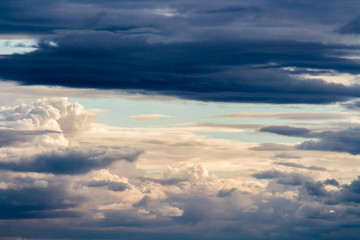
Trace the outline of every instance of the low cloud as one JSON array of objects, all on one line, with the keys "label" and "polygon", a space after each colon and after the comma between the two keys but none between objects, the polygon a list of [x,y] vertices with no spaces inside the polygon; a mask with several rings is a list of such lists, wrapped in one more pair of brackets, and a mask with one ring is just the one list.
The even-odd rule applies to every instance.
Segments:
[{"label": "low cloud", "polygon": [[306,165],[290,162],[274,162],[274,164],[279,165],[290,167],[304,169],[319,171],[325,171],[326,169],[327,168],[316,166],[304,166]]},{"label": "low cloud", "polygon": [[61,149],[56,151],[41,153],[27,159],[22,159],[16,162],[0,162],[0,170],[8,170],[20,172],[37,172],[42,173],[65,174],[73,175],[80,174],[84,174],[96,169],[105,168],[117,161],[124,160],[132,162],[136,160],[141,153],[141,151],[122,147],[114,147],[96,146],[88,149],[84,148],[76,148],[78,147]]},{"label": "low cloud", "polygon": [[308,140],[296,146],[298,149],[311,150],[325,151],[342,152],[346,152],[355,155],[360,154],[360,150],[359,146],[360,142],[360,127],[355,127],[337,131],[320,131],[316,132],[305,128],[301,128],[285,126],[270,126],[259,129],[262,132],[267,132],[285,136],[294,137],[312,138],[317,140]]},{"label": "low cloud", "polygon": [[261,132],[268,132],[280,135],[295,137],[308,137],[310,132],[310,130],[305,128],[294,127],[284,126],[267,126],[269,127],[264,127],[259,130]]},{"label": "low cloud", "polygon": [[21,219],[56,218],[70,218],[79,217],[83,214],[78,210],[73,209],[83,202],[84,198],[76,194],[73,194],[67,190],[66,182],[47,181],[41,180],[46,184],[36,184],[40,180],[25,178],[18,178],[16,184],[19,185],[24,184],[29,185],[30,182],[35,182],[32,186],[2,189],[0,189],[1,198],[0,199],[0,219]]},{"label": "low cloud", "polygon": [[0,147],[8,146],[17,145],[21,143],[28,142],[32,141],[36,136],[47,135],[62,134],[62,132],[47,130],[32,130],[34,131],[26,130],[16,130],[4,129],[0,129]]},{"label": "low cloud", "polygon": [[131,188],[129,184],[125,182],[121,182],[105,181],[92,181],[88,183],[87,182],[87,186],[96,188],[99,187],[105,187],[112,191],[124,191]]}]

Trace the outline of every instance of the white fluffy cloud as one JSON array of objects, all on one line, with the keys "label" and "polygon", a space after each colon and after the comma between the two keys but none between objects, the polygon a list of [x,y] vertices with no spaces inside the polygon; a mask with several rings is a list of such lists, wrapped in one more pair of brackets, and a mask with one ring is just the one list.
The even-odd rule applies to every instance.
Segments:
[{"label": "white fluffy cloud", "polygon": [[0,107],[0,126],[4,128],[20,130],[50,130],[63,132],[65,134],[73,134],[81,132],[87,129],[90,123],[95,119],[96,115],[95,113],[84,109],[83,106],[78,103],[69,103],[66,98],[50,99],[43,98],[28,104],[23,104],[12,107]]},{"label": "white fluffy cloud", "polygon": [[71,138],[89,129],[90,123],[95,119],[96,115],[95,113],[84,109],[83,106],[77,103],[69,103],[66,98],[60,98],[48,99],[44,98],[36,101],[11,107],[4,106],[0,107],[0,130],[2,133],[0,136],[0,145],[8,145],[25,143],[30,141],[35,145],[43,144],[67,146]]}]

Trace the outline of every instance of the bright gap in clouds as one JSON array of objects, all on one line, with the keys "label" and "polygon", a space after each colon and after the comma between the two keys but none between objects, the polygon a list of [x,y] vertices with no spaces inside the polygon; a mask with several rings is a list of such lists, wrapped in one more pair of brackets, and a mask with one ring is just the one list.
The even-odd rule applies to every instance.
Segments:
[{"label": "bright gap in clouds", "polygon": [[22,54],[29,53],[37,50],[38,44],[37,40],[31,39],[0,39],[0,55]]},{"label": "bright gap in clouds", "polygon": [[[323,127],[322,121],[333,122],[349,119],[350,115],[344,114],[344,109],[335,105],[281,105],[259,104],[236,104],[214,103],[205,103],[193,101],[185,101],[173,99],[157,100],[148,99],[140,100],[128,98],[100,98],[95,99],[79,98],[71,98],[68,100],[80,102],[87,108],[92,109],[102,109],[96,121],[98,123],[107,124],[118,127],[140,129],[144,131],[151,129],[158,130],[177,128],[203,135],[218,138],[238,140],[246,142],[254,142],[258,143],[271,142],[276,142],[280,143],[285,142],[292,143],[301,142],[303,139],[295,137],[292,138],[259,133],[257,129],[269,125],[282,125],[291,124],[295,126],[310,126],[316,129]],[[236,117],[227,118],[228,115],[233,116],[240,112],[245,113]],[[142,119],[136,121],[133,119]],[[352,120],[356,121],[356,117]]]}]

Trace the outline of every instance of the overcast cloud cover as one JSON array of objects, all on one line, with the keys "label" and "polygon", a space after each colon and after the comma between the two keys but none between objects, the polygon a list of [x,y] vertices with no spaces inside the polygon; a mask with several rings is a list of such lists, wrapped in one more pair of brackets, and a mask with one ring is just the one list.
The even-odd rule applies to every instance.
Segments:
[{"label": "overcast cloud cover", "polygon": [[6,239],[287,239],[359,239],[360,219],[360,121],[359,117],[360,77],[360,2],[356,0],[271,0],[152,1],[2,0],[0,7],[0,237]]}]

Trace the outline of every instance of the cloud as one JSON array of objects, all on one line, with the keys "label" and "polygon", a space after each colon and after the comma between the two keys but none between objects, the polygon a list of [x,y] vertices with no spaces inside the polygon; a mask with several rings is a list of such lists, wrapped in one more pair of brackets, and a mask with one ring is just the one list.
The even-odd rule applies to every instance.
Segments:
[{"label": "cloud", "polygon": [[106,187],[110,190],[115,191],[124,191],[130,188],[130,186],[128,183],[124,182],[120,182],[102,181],[92,181],[87,184],[90,187]]},{"label": "cloud", "polygon": [[259,130],[261,132],[268,132],[276,134],[281,135],[296,137],[309,137],[310,130],[309,130],[305,128],[294,127],[284,126],[267,126],[269,127],[264,127]]},{"label": "cloud", "polygon": [[313,138],[317,140],[308,140],[302,143],[297,146],[298,149],[310,150],[327,151],[341,152],[345,152],[356,155],[360,153],[360,148],[358,147],[360,142],[359,134],[360,128],[356,127],[348,128],[343,130],[335,131],[322,131],[316,132],[305,128],[301,128],[285,126],[269,126],[260,129],[261,132],[268,132],[280,135],[295,137]]},{"label": "cloud", "polygon": [[253,174],[252,176],[258,179],[276,179],[276,182],[279,184],[294,186],[298,186],[302,184],[304,182],[304,178],[306,178],[301,174],[291,173],[287,173],[276,170],[267,170],[269,171],[264,171]]},{"label": "cloud", "polygon": [[243,124],[223,123],[203,122],[189,122],[187,123],[179,124],[179,126],[183,126],[187,129],[191,130],[194,132],[232,132],[230,133],[238,132],[242,132],[245,130],[251,129],[256,129],[264,125],[256,124]]},{"label": "cloud", "polygon": [[[150,44],[143,40],[133,41],[124,37],[106,33],[85,33],[83,34],[73,34],[57,39],[58,47],[53,47],[42,44],[37,51],[23,55],[12,55],[1,58],[0,63],[5,67],[0,76],[4,80],[13,80],[30,85],[39,84],[53,86],[64,86],[77,88],[122,89],[133,93],[154,94],[204,101],[239,102],[294,103],[326,103],[338,101],[344,101],[358,96],[358,87],[330,83],[320,80],[304,80],[285,71],[283,67],[323,68],[354,73],[358,72],[359,66],[355,61],[345,59],[339,56],[329,59],[328,55],[333,55],[342,49],[347,50],[348,46],[330,46],[314,43],[303,43],[291,41],[234,41],[226,42],[222,41],[183,43],[165,43]],[[47,59],[47,65],[42,65],[43,59]],[[259,69],[258,65],[267,66]],[[281,54],[285,50],[287,55]],[[317,97],[312,97],[315,92]],[[235,51],[237,55],[231,55]]]},{"label": "cloud", "polygon": [[351,21],[340,27],[341,28],[337,31],[344,34],[359,34],[360,32],[360,15],[355,18],[351,20]]},{"label": "cloud", "polygon": [[88,129],[91,122],[95,119],[96,115],[94,112],[85,110],[83,106],[78,103],[69,103],[66,98],[45,98],[26,104],[18,105],[11,107],[0,107],[0,127],[5,128],[21,130],[49,130],[61,132],[66,135],[74,135],[82,132]]},{"label": "cloud", "polygon": [[46,135],[61,134],[62,132],[53,131],[49,130],[36,130],[32,131],[28,130],[18,130],[0,129],[0,147],[16,145],[20,143],[32,141],[36,136]]},{"label": "cloud", "polygon": [[94,146],[89,149],[84,148],[70,148],[60,149],[56,151],[38,154],[28,159],[22,159],[17,162],[0,162],[0,170],[8,170],[22,172],[37,172],[42,173],[65,174],[73,175],[80,174],[84,174],[96,169],[106,168],[113,163],[120,160],[135,161],[142,151],[127,148],[115,147]]},{"label": "cloud", "polygon": [[299,159],[302,157],[295,155],[284,152],[282,153],[281,153],[274,155],[273,159],[274,158],[287,159]]},{"label": "cloud", "polygon": [[128,117],[134,120],[139,122],[143,122],[156,119],[163,118],[167,118],[172,117],[168,115],[156,114],[143,114],[141,115],[136,115],[130,116]]},{"label": "cloud", "polygon": [[[47,184],[32,184],[34,185],[21,188],[16,188],[0,189],[1,196],[0,203],[0,219],[6,219],[51,218],[68,218],[79,217],[83,214],[81,212],[73,209],[81,203],[84,199],[80,196],[69,192],[65,182],[59,183],[52,181],[49,182],[43,181]],[[35,183],[40,181],[39,180],[25,178],[17,180],[19,185],[19,181],[27,184],[31,181]]]},{"label": "cloud", "polygon": [[320,171],[324,171],[327,169],[323,167],[313,166],[304,166],[306,165],[290,162],[276,162],[273,164],[280,165],[290,167],[305,169],[312,170]]},{"label": "cloud", "polygon": [[328,151],[343,152],[347,152],[355,155],[360,153],[360,149],[359,146],[360,140],[358,137],[360,132],[360,128],[350,128],[340,131],[332,131],[322,132],[317,134],[320,139],[319,141],[312,140],[306,141],[302,143],[297,147],[300,149],[311,150]]},{"label": "cloud", "polygon": [[[167,96],[204,101],[238,102],[289,103],[328,103],[348,100],[359,96],[359,88],[356,84],[347,86],[314,79],[320,72],[324,75],[342,73],[359,74],[359,62],[347,57],[360,48],[347,38],[331,31],[358,14],[356,1],[348,0],[342,5],[333,0],[327,3],[314,1],[309,2],[283,1],[263,4],[259,1],[247,1],[240,3],[215,0],[205,4],[201,2],[193,4],[188,1],[174,1],[168,4],[158,0],[147,2],[141,1],[131,6],[126,2],[109,1],[105,2],[93,1],[89,4],[79,1],[51,1],[36,0],[35,2],[24,1],[22,5],[8,2],[0,4],[0,10],[4,13],[0,34],[14,40],[24,35],[37,40],[37,50],[31,53],[2,56],[0,63],[3,68],[0,75],[1,79],[14,81],[26,85],[64,86],[77,88],[114,89],[126,90],[130,93]],[[304,80],[303,73],[310,75],[310,79]],[[307,13],[305,18],[303,12]]]},{"label": "cloud", "polygon": [[[246,0],[240,2],[218,0],[206,1],[130,1],[25,0],[20,3],[16,1],[0,1],[0,36],[9,39],[26,37],[35,40],[33,52],[1,56],[0,61],[2,82],[1,102],[9,102],[12,107],[0,107],[0,231],[3,238],[76,239],[271,239],[356,239],[359,227],[359,178],[354,178],[358,164],[354,155],[301,151],[302,148],[358,154],[357,127],[328,131],[286,126],[264,126],[249,124],[196,122],[170,128],[131,128],[108,126],[93,122],[97,114],[65,99],[44,99],[17,104],[21,99],[14,100],[14,92],[35,96],[68,95],[78,98],[122,94],[140,94],[148,99],[160,96],[213,102],[294,103],[331,103],[351,100],[360,96],[359,86],[329,83],[326,75],[353,78],[360,72],[358,60],[352,56],[360,49],[356,40],[343,33],[355,33],[359,9],[358,0],[296,1],[288,0],[268,1]],[[260,132],[307,138],[303,144],[246,143],[234,140],[218,139],[194,133],[198,131],[238,132],[260,128]],[[226,118],[252,118],[298,120],[329,120],[342,119],[344,115],[316,113],[284,113],[264,114],[236,113],[217,117]],[[24,86],[12,88],[13,81]],[[274,157],[283,159],[274,164]],[[324,165],[327,171],[320,171]],[[65,89],[52,86],[70,87]]]},{"label": "cloud", "polygon": [[287,144],[270,143],[262,143],[257,146],[249,148],[251,149],[249,150],[260,151],[280,151],[289,150],[293,150],[294,148],[293,146],[285,145]]},{"label": "cloud", "polygon": [[236,113],[224,114],[210,117],[210,118],[229,119],[257,119],[261,118],[268,119],[279,119],[300,120],[309,120],[311,121],[316,120],[335,120],[342,119],[346,118],[346,115],[342,114],[334,113],[305,113],[307,112],[301,113],[256,113],[238,112],[240,113]]},{"label": "cloud", "polygon": [[356,100],[354,101],[353,101],[341,104],[341,106],[342,106],[348,109],[353,110],[359,110],[360,108],[360,101]]},{"label": "cloud", "polygon": [[[1,79],[14,81],[26,85],[66,86],[75,88],[118,89],[133,93],[167,96],[204,101],[238,102],[289,103],[328,103],[348,100],[359,96],[359,85],[345,86],[311,78],[321,73],[331,74],[338,73],[359,74],[359,62],[346,56],[359,50],[359,46],[353,45],[350,40],[329,31],[345,21],[343,16],[354,16],[358,14],[356,2],[350,0],[346,1],[346,8],[335,1],[327,4],[315,1],[309,2],[281,1],[263,4],[258,1],[245,1],[240,4],[232,2],[215,0],[208,4],[173,1],[170,5],[161,1],[139,2],[133,5],[123,2],[110,1],[106,2],[92,1],[90,5],[79,1],[58,1],[46,2],[42,0],[36,0],[35,3],[26,1],[21,5],[7,2],[0,5],[0,9],[4,14],[0,34],[12,38],[23,35],[38,39],[37,50],[31,53],[2,56],[0,63],[3,68],[0,75]],[[304,80],[303,73],[310,74],[310,79]],[[308,12],[305,19],[303,12]]]}]

